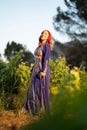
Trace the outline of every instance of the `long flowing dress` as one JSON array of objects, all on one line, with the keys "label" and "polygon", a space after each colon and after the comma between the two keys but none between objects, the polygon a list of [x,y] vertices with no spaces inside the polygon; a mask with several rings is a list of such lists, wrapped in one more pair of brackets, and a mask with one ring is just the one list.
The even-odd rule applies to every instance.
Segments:
[{"label": "long flowing dress", "polygon": [[[48,43],[46,43],[36,48],[34,55],[35,55],[35,61],[34,66],[31,73],[31,82],[28,89],[26,99],[24,103],[24,106],[22,106],[32,114],[34,115],[35,114],[39,111],[42,106],[43,103],[44,105],[44,107],[46,111],[49,111],[49,94],[50,78],[50,69],[49,65],[50,51],[50,47]],[[46,76],[40,79],[40,72],[46,72]]]}]

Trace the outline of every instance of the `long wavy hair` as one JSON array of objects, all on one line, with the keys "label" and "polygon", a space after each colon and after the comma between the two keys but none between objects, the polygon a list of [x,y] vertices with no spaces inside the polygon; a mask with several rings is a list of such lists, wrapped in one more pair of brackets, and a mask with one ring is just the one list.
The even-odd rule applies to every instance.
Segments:
[{"label": "long wavy hair", "polygon": [[[53,45],[52,40],[52,33],[51,35],[50,31],[46,30],[43,30],[41,33],[41,34],[45,31],[49,32],[48,33],[48,37],[46,43],[48,43],[50,46],[51,51],[52,49],[52,43]],[[38,46],[41,46],[42,44],[41,36],[40,35],[39,40]]]}]

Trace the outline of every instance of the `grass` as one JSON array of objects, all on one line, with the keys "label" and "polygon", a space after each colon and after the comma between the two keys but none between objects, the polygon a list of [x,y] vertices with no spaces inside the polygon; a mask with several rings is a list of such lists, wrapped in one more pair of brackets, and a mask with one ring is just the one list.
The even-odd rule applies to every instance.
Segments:
[{"label": "grass", "polygon": [[1,111],[0,112],[0,130],[19,130],[20,128],[21,127],[25,125],[30,124],[33,122],[37,121],[37,120],[40,118],[36,116],[34,117],[30,116],[29,113],[25,114],[20,114],[20,112],[8,111],[3,110]]}]

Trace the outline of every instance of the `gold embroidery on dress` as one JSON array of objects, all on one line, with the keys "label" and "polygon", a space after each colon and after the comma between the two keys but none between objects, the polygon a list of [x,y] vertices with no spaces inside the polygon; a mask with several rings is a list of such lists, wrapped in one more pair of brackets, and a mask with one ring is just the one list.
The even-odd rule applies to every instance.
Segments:
[{"label": "gold embroidery on dress", "polygon": [[33,73],[37,73],[40,72],[41,68],[42,70],[42,52],[43,46],[38,46],[40,47],[37,47],[34,53],[35,57],[35,62],[33,70]]}]

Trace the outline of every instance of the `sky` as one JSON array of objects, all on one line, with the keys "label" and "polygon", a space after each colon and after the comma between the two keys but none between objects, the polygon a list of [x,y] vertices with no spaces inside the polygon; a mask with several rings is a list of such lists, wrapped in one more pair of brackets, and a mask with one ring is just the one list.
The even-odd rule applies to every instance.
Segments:
[{"label": "sky", "polygon": [[68,40],[65,36],[61,36],[57,31],[56,32],[53,26],[53,17],[57,14],[57,10],[56,10],[58,6],[61,6],[65,8],[63,1],[64,0],[0,0],[0,52],[3,57],[3,54],[7,44],[7,42],[8,42],[12,43],[10,42],[14,41],[17,43],[19,43],[27,47],[25,48],[33,53],[38,44],[38,39],[40,35],[40,34],[44,29],[48,29],[52,34],[52,36],[58,40],[58,41],[65,42]]}]

